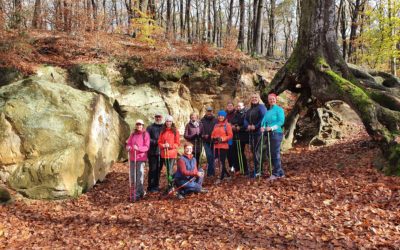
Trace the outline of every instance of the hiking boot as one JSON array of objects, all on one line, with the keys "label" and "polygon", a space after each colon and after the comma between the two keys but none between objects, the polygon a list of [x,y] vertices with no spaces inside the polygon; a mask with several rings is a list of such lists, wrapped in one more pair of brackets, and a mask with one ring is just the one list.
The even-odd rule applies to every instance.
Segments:
[{"label": "hiking boot", "polygon": [[268,179],[269,181],[273,181],[278,179],[286,177],[283,175],[284,176],[279,176],[271,175]]},{"label": "hiking boot", "polygon": [[177,199],[181,200],[184,199],[184,196],[180,193],[178,191],[176,195]]},{"label": "hiking boot", "polygon": [[202,188],[200,191],[200,193],[207,193],[210,192],[206,189]]},{"label": "hiking boot", "polygon": [[160,189],[156,187],[154,188],[152,188],[147,191],[150,193],[156,193],[160,191]]}]

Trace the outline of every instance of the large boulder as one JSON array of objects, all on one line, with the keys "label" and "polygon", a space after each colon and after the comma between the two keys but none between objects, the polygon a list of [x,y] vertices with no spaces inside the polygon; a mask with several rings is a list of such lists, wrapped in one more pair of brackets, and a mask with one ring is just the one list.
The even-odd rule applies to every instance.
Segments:
[{"label": "large boulder", "polygon": [[12,188],[26,196],[37,199],[57,199],[76,196],[88,190],[99,180],[103,180],[110,169],[111,165],[121,157],[124,142],[129,135],[129,129],[127,125],[115,111],[107,97],[91,92],[84,92],[65,85],[38,79],[34,77],[5,86],[0,89],[0,177]]},{"label": "large boulder", "polygon": [[153,85],[149,83],[142,84],[133,86],[118,86],[115,97],[118,101],[122,111],[125,115],[125,119],[132,129],[134,125],[136,119],[143,119],[146,125],[147,125],[154,121],[153,118],[155,113],[168,114],[168,110],[159,89]]}]

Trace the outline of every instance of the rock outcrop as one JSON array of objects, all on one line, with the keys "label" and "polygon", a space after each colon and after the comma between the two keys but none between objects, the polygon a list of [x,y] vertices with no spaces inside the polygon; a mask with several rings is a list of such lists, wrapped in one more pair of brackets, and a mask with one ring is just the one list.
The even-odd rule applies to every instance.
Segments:
[{"label": "rock outcrop", "polygon": [[34,77],[10,84],[0,88],[0,176],[10,187],[31,198],[42,199],[56,199],[76,196],[86,191],[98,181],[104,179],[112,164],[120,158],[125,140],[130,133],[127,125],[113,108],[107,97],[91,92],[84,92],[65,85],[38,79]]}]

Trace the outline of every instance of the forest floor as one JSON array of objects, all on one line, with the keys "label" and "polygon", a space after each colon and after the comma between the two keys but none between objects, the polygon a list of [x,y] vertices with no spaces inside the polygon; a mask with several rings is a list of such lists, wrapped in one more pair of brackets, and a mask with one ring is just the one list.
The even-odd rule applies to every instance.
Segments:
[{"label": "forest floor", "polygon": [[158,194],[147,195],[145,199],[133,204],[128,202],[128,173],[126,165],[121,163],[115,164],[104,182],[98,184],[87,193],[75,199],[60,201],[35,201],[24,199],[18,199],[10,204],[0,207],[0,248],[8,249],[21,248],[39,248],[154,249],[326,249],[400,249],[400,177],[386,177],[374,167],[381,157],[380,149],[371,142],[366,133],[361,130],[352,138],[341,141],[331,146],[316,148],[300,147],[283,154],[283,164],[287,177],[270,183],[266,178],[253,180],[241,176],[215,186],[215,179],[206,179],[205,186],[210,193],[191,195],[182,200],[172,197],[165,198]]}]

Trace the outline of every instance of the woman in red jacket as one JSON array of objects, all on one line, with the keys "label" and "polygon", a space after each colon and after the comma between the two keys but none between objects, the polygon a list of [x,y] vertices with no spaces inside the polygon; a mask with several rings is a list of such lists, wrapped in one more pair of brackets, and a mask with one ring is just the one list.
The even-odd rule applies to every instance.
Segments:
[{"label": "woman in red jacket", "polygon": [[[166,166],[167,174],[168,186],[168,190],[172,189],[173,185],[172,178],[173,169],[177,156],[177,150],[180,145],[180,139],[179,132],[173,122],[173,117],[169,115],[165,118],[165,123],[162,129],[158,140],[158,144],[160,149],[161,155],[161,166],[164,165]],[[161,167],[160,169],[159,176],[161,173]]]},{"label": "woman in red jacket", "polygon": [[214,154],[216,158],[218,158],[221,169],[221,173],[220,180],[217,181],[217,184],[224,179],[225,173],[229,178],[230,176],[225,166],[225,162],[229,146],[232,142],[233,134],[231,124],[226,121],[226,117],[227,113],[223,110],[218,111],[218,123],[215,125],[211,135],[212,140],[214,141]]}]

